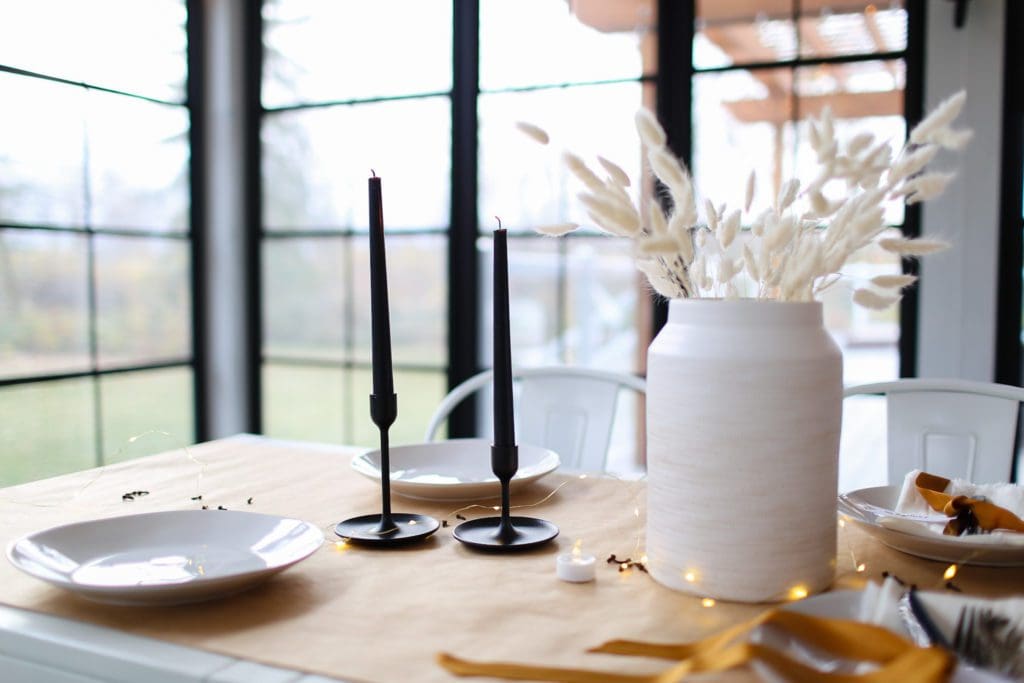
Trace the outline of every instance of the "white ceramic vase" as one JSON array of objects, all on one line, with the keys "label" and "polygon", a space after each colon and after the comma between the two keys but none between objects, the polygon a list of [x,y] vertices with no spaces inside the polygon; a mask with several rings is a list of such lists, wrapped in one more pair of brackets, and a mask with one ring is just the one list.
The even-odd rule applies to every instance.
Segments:
[{"label": "white ceramic vase", "polygon": [[649,347],[647,375],[647,447],[648,467],[647,552],[651,575],[665,586],[702,596],[748,602],[778,601],[809,594],[827,588],[833,580],[836,554],[836,510],[838,455],[842,401],[842,353],[823,326],[821,304],[751,300],[671,300],[668,322]]}]

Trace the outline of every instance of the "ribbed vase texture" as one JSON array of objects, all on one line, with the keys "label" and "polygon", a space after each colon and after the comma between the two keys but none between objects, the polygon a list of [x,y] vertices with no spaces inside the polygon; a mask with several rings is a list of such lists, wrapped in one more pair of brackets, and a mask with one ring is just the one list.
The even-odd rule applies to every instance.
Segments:
[{"label": "ribbed vase texture", "polygon": [[820,591],[832,583],[835,568],[837,472],[842,400],[842,362],[840,350],[823,326],[821,304],[746,300],[677,300],[670,303],[669,321],[649,347],[647,378],[647,447],[648,467],[647,552],[651,576],[666,586],[704,597],[751,602],[776,601]]}]

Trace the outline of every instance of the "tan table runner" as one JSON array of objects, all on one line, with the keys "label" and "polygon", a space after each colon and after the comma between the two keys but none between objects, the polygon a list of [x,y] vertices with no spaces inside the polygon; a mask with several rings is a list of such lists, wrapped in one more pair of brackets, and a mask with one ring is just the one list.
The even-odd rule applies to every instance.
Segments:
[{"label": "tan table runner", "polygon": [[[463,657],[640,672],[661,671],[665,662],[584,653],[586,648],[615,637],[669,642],[691,640],[758,614],[763,607],[720,603],[704,608],[700,600],[662,588],[641,572],[621,573],[603,561],[611,554],[634,557],[643,524],[643,483],[601,478],[552,475],[513,498],[513,506],[536,503],[555,491],[548,501],[516,513],[541,516],[559,524],[562,534],[550,548],[517,555],[484,555],[464,549],[450,535],[459,503],[433,503],[395,498],[394,510],[424,512],[450,523],[426,543],[401,550],[337,549],[332,524],[349,516],[374,512],[379,507],[378,486],[348,468],[352,449],[236,437],[131,462],[0,490],[0,538],[5,544],[24,533],[79,520],[149,511],[198,508],[202,504],[302,518],[322,526],[329,541],[315,555],[256,589],[231,598],[190,606],[155,608],[112,607],[89,602],[22,574],[6,562],[0,563],[0,603],[76,619],[267,664],[364,681],[455,681],[434,664],[434,654],[443,650]],[[942,587],[945,564],[921,560],[884,548],[859,531],[841,530],[837,568],[846,580],[890,572],[926,588]],[[1024,570],[967,567],[961,569],[955,583],[968,593],[1007,595],[1024,587]],[[598,581],[588,584],[568,584],[555,579],[555,554],[569,551],[575,539],[582,539],[584,551],[598,556]],[[121,500],[123,492],[146,490],[151,494],[128,503]],[[749,672],[736,672],[718,680],[752,681]],[[458,513],[470,518],[492,513],[471,508]],[[202,493],[202,503],[189,500]]]}]

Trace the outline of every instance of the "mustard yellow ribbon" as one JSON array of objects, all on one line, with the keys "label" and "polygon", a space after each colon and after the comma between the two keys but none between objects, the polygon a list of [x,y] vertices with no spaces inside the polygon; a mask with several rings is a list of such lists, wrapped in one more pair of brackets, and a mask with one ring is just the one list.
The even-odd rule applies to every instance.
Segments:
[{"label": "mustard yellow ribbon", "polygon": [[[979,526],[986,531],[1003,530],[1024,532],[1024,521],[1010,511],[987,501],[962,495],[953,496],[944,492],[951,480],[921,471],[914,481],[917,490],[933,509],[955,519],[963,511],[970,511],[974,516]],[[945,535],[959,535],[961,530],[960,525],[952,521],[944,529]]]},{"label": "mustard yellow ribbon", "polygon": [[[614,673],[498,662],[473,662],[442,653],[437,656],[438,663],[450,672],[460,676],[486,676],[515,680],[549,681],[555,683],[677,683],[692,674],[725,671],[757,660],[767,664],[790,680],[799,683],[822,681],[841,683],[939,683],[948,680],[955,661],[948,652],[937,648],[920,648],[881,627],[845,620],[820,618],[788,611],[771,610],[754,619],[697,642],[684,644],[659,644],[618,640],[593,648],[590,652],[663,658],[678,661],[675,665],[656,675],[618,674]],[[792,659],[764,645],[737,640],[762,624],[769,624],[786,631],[806,644],[837,657],[854,661],[867,661],[879,665],[877,669],[863,674],[824,673]]]}]

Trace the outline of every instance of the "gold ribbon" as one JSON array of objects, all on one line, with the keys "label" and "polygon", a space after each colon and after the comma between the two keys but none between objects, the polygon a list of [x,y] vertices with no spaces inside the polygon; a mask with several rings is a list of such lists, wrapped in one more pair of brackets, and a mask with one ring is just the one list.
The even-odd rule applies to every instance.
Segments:
[{"label": "gold ribbon", "polygon": [[[697,642],[684,644],[658,644],[622,640],[610,641],[589,651],[611,654],[652,657],[675,660],[679,663],[660,673],[652,675],[623,674],[498,662],[473,662],[442,653],[437,656],[438,663],[451,673],[461,676],[486,676],[515,680],[548,681],[555,683],[677,683],[692,674],[725,671],[757,660],[767,664],[790,680],[799,683],[826,681],[838,683],[938,683],[949,680],[955,661],[950,653],[937,648],[918,648],[908,641],[881,627],[852,621],[822,618],[776,609],[767,612],[754,619]],[[823,673],[761,644],[737,641],[759,625],[770,625],[786,631],[806,644],[840,658],[875,663],[879,668],[863,674]]]},{"label": "gold ribbon", "polygon": [[944,529],[945,535],[960,535],[962,528],[955,518],[966,512],[973,514],[979,526],[986,531],[1003,530],[1024,532],[1024,521],[1010,511],[987,501],[962,495],[953,496],[944,492],[951,480],[922,471],[915,479],[915,486],[920,494],[934,510],[954,518]]}]

